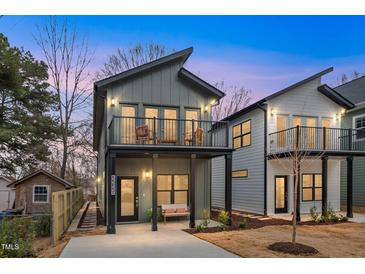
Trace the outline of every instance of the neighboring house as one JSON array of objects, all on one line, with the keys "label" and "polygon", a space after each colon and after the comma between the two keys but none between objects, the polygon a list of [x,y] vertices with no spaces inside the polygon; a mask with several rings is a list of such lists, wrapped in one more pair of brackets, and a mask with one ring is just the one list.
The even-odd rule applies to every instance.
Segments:
[{"label": "neighboring house", "polygon": [[14,204],[15,194],[15,189],[7,186],[14,181],[14,179],[10,177],[6,176],[0,176],[0,211],[6,210],[12,208]]},{"label": "neighboring house", "polygon": [[[356,143],[365,147],[365,76],[359,78],[346,83],[335,88],[334,89],[343,96],[355,104],[355,108],[349,110],[343,118],[341,124],[343,128],[352,128],[363,132],[356,137]],[[353,168],[353,205],[365,207],[365,159],[358,157],[354,159]],[[347,182],[346,178],[347,174],[346,167],[346,163],[342,161],[341,166],[341,204],[346,206],[347,196]]]},{"label": "neighboring house", "polygon": [[[144,222],[148,220],[147,210],[153,208],[152,230],[157,230],[157,207],[163,204],[187,204],[190,209],[190,226],[195,226],[195,218],[200,218],[203,210],[210,208],[211,158],[224,155],[226,168],[230,170],[232,150],[228,144],[226,122],[211,122],[211,108],[225,94],[204,81],[184,68],[184,64],[192,52],[192,48],[189,48],[94,83],[94,149],[98,151],[97,169],[97,197],[101,212],[106,221],[108,233],[115,233],[115,224],[126,222]],[[230,211],[230,195],[228,195],[224,208]],[[228,193],[230,193],[231,176],[225,182]],[[221,136],[212,136],[213,129],[221,131]]]},{"label": "neighboring house", "polygon": [[64,190],[69,189],[74,187],[74,185],[63,179],[44,170],[40,169],[20,179],[15,181],[7,186],[10,187],[15,188],[15,209],[24,209],[23,213],[28,214],[33,214],[40,213],[51,212],[52,203],[51,205],[52,192],[55,192]]},{"label": "neighboring house", "polygon": [[[340,160],[353,155],[365,156],[365,147],[351,146],[355,138],[349,138],[349,133],[355,135],[356,133],[341,129],[341,116],[345,110],[354,107],[352,103],[341,96],[329,87],[321,84],[321,77],[334,69],[329,68],[265,98],[222,120],[229,122],[229,141],[235,149],[233,153],[232,186],[232,209],[240,211],[268,215],[293,212],[293,174],[280,164],[291,166],[292,162],[288,161],[290,153],[294,150],[294,146],[298,145],[298,150],[305,151],[311,155],[311,164],[300,170],[298,190],[298,220],[301,213],[309,213],[311,208],[315,205],[318,211],[325,210],[330,207],[336,211],[340,210]],[[223,186],[225,174],[223,159],[217,158],[212,160],[212,206],[217,207],[223,207],[225,194]],[[351,169],[352,161],[351,157],[346,160]],[[348,216],[352,215],[350,206]]]}]

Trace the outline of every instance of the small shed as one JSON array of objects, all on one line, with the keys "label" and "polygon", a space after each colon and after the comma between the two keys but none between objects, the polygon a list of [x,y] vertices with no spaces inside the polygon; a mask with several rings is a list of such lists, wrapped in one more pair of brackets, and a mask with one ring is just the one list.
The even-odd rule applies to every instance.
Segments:
[{"label": "small shed", "polygon": [[49,172],[42,169],[40,169],[24,177],[9,184],[8,187],[11,187],[15,188],[15,209],[23,209],[25,214],[29,214],[50,213],[52,208],[52,193],[54,192],[66,190],[74,187],[73,184]]}]

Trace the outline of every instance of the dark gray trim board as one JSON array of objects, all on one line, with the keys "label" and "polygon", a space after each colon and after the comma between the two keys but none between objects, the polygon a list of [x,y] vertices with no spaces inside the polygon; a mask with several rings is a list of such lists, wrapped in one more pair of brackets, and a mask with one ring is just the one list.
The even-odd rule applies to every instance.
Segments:
[{"label": "dark gray trim board", "polygon": [[333,67],[330,67],[305,79],[298,82],[292,85],[270,95],[258,101],[239,111],[223,119],[223,121],[230,121],[235,119],[251,111],[252,111],[261,106],[267,101],[272,99],[285,93],[293,89],[311,81],[333,71]]},{"label": "dark gray trim board", "polygon": [[193,51],[193,47],[189,47],[189,48],[176,52],[158,59],[148,63],[142,65],[123,72],[112,76],[98,81],[93,85],[95,85],[97,89],[101,88],[116,82],[117,81],[133,76],[140,73],[145,72],[158,66],[164,64],[174,61],[181,58],[184,62],[187,60]]},{"label": "dark gray trim board", "polygon": [[318,91],[329,98],[335,102],[339,105],[347,109],[350,109],[355,107],[355,105],[347,99],[333,89],[331,88],[326,84],[325,84],[318,87]]},{"label": "dark gray trim board", "polygon": [[181,79],[184,79],[196,85],[201,88],[205,89],[209,91],[214,95],[220,98],[222,98],[226,94],[215,87],[203,80],[189,71],[184,68],[181,68],[178,74]]}]

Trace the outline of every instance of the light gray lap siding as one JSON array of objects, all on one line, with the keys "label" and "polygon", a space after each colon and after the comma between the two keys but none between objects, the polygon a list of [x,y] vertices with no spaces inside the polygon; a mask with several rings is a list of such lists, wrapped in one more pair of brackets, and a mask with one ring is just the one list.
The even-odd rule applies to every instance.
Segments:
[{"label": "light gray lap siding", "polygon": [[[232,208],[235,210],[264,214],[264,176],[265,172],[264,167],[264,113],[261,109],[257,109],[230,122],[229,139],[232,144],[232,127],[241,122],[251,119],[251,145],[249,146],[237,149],[233,153],[232,170],[248,169],[248,178],[232,179]],[[224,207],[224,158],[213,159],[212,164],[212,205],[216,207]]]}]

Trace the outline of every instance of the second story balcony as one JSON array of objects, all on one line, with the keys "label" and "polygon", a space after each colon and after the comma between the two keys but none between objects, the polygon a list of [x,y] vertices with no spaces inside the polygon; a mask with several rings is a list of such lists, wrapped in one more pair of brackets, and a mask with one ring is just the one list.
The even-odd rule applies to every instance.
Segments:
[{"label": "second story balcony", "polygon": [[219,121],[194,120],[178,119],[171,119],[139,117],[113,116],[108,128],[109,140],[109,145],[144,146],[150,145],[157,146],[172,146],[222,148],[228,148],[229,144],[228,139],[228,123]]},{"label": "second story balcony", "polygon": [[280,154],[298,151],[305,151],[312,152],[337,154],[340,155],[365,154],[365,129],[351,129],[335,128],[317,127],[297,126],[269,134],[269,155]]}]

